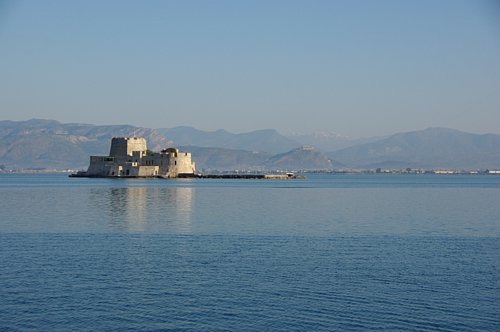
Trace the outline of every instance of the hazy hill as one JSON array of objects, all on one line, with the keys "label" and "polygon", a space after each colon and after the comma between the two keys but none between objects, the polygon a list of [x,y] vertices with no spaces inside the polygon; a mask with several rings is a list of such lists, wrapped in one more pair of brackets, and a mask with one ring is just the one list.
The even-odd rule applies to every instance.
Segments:
[{"label": "hazy hill", "polygon": [[328,158],[328,157],[312,146],[304,146],[285,153],[275,155],[265,162],[266,169],[273,170],[329,170],[333,169],[332,163]]},{"label": "hazy hill", "polygon": [[436,128],[430,128],[425,130],[396,134],[384,139],[371,143],[359,145],[330,153],[329,156],[335,160],[350,166],[372,168],[376,167],[397,168],[407,167],[418,168],[462,168],[467,169],[500,167],[500,135],[490,134],[481,135],[462,132],[454,129]]},{"label": "hazy hill", "polygon": [[74,168],[87,168],[90,155],[108,155],[111,138],[115,136],[130,136],[135,135],[145,137],[148,141],[148,148],[158,150],[172,144],[165,137],[153,129],[143,128],[125,125],[100,126],[85,124],[62,124],[53,120],[32,119],[27,121],[0,121],[0,163],[12,167]]},{"label": "hazy hill", "polygon": [[200,147],[190,146],[184,146],[179,149],[191,152],[193,159],[196,163],[197,170],[201,172],[207,172],[215,170],[222,171],[247,170],[253,170],[258,171],[264,169],[263,164],[273,155],[263,152],[258,152],[221,148]]},{"label": "hazy hill", "polygon": [[279,153],[291,150],[292,149],[301,146],[301,143],[288,138],[280,134],[275,130],[272,129],[258,130],[246,133],[236,134],[231,133],[225,130],[209,131],[204,131],[189,127],[175,127],[168,129],[158,129],[159,132],[173,141],[176,146],[218,147],[222,148],[273,153]]},{"label": "hazy hill", "polygon": [[207,132],[188,127],[179,127],[160,130],[123,125],[100,126],[88,124],[63,124],[53,120],[32,119],[27,121],[0,121],[0,165],[4,164],[9,168],[41,167],[46,168],[87,168],[90,155],[105,155],[109,153],[110,139],[115,136],[142,136],[146,138],[150,149],[157,151],[170,146],[183,146],[185,150],[192,152],[200,170],[204,168],[210,170],[274,170],[278,169],[291,170],[323,170],[332,168],[332,159],[337,167],[344,165],[348,167],[373,168],[448,168],[465,169],[500,168],[500,135],[490,134],[481,135],[466,133],[457,130],[440,128],[431,128],[424,130],[397,134],[370,143],[360,144],[325,154],[314,148],[297,148],[302,144],[281,135],[274,130],[262,130],[241,134],[233,134],[223,130]]},{"label": "hazy hill", "polygon": [[309,134],[302,134],[296,133],[287,135],[287,137],[304,145],[311,145],[323,151],[331,152],[339,150],[345,148],[366,143],[370,143],[382,139],[381,137],[363,138],[352,138],[340,135],[335,133],[329,132],[316,132]]},{"label": "hazy hill", "polygon": [[[53,120],[32,119],[27,121],[0,121],[0,165],[4,164],[9,168],[28,168],[32,167],[51,168],[80,168],[85,169],[88,165],[90,155],[108,155],[111,138],[115,136],[141,136],[147,138],[149,149],[157,151],[170,146],[178,146],[192,153],[199,170],[264,170],[273,153],[256,151],[290,150],[289,147],[296,147],[299,143],[291,141],[273,130],[262,130],[241,134],[232,134],[226,131],[206,132],[187,127],[179,127],[167,130],[158,130],[127,125],[118,125],[102,126],[87,124],[63,124]],[[293,169],[294,161],[289,157],[287,162],[282,161],[279,167]],[[311,169],[318,162],[313,159],[309,160],[312,165],[304,168]],[[192,146],[194,143],[203,143],[211,147]],[[169,131],[177,142],[172,142],[170,136],[165,136]],[[307,165],[307,160],[303,158],[299,165]],[[226,148],[230,146],[243,148]]]},{"label": "hazy hill", "polygon": [[265,171],[288,170],[330,170],[333,168],[330,160],[322,153],[318,150],[312,147],[303,147],[295,149],[285,153],[274,155],[263,152],[257,152],[220,148],[212,148],[187,146],[180,149],[192,152],[193,159],[196,163],[198,170],[207,172],[213,170],[227,171],[238,170]]}]

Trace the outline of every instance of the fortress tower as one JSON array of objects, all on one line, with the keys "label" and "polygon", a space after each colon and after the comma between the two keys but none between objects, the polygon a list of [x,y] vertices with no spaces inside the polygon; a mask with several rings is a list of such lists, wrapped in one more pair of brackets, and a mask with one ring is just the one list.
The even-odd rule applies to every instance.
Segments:
[{"label": "fortress tower", "polygon": [[140,152],[141,157],[146,154],[147,148],[147,144],[145,138],[139,137],[112,137],[110,152],[109,156],[115,157],[119,157],[132,156],[134,152]]}]

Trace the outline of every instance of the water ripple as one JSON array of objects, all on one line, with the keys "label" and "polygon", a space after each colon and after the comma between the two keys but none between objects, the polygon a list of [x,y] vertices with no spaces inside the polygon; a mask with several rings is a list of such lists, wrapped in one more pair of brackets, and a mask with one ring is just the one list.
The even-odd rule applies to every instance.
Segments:
[{"label": "water ripple", "polygon": [[271,237],[139,235],[3,234],[0,238],[0,284],[0,321],[3,328],[25,330],[199,330],[222,331],[246,330],[301,331],[305,330],[328,331],[334,330],[491,331],[500,328],[498,313],[500,299],[498,251],[498,239],[475,239],[374,237],[348,238]]}]

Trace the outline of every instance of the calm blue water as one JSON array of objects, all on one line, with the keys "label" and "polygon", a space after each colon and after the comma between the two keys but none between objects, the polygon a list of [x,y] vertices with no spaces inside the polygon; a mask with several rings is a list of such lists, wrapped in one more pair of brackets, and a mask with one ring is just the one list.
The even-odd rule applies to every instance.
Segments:
[{"label": "calm blue water", "polygon": [[89,330],[276,331],[337,331],[380,330],[433,331],[500,331],[500,176],[368,175],[313,175],[304,180],[140,180],[70,179],[63,175],[0,175],[0,330]]}]

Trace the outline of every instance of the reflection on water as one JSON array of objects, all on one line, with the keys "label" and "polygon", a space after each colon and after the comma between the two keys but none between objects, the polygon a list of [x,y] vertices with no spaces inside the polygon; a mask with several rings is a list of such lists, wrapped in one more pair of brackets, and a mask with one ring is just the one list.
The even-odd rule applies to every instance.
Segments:
[{"label": "reflection on water", "polygon": [[332,176],[312,175],[303,181],[190,181],[71,179],[61,175],[5,177],[0,189],[0,330],[175,330],[237,330],[324,331],[395,330],[406,331],[500,331],[499,307],[500,299],[500,177]]},{"label": "reflection on water", "polygon": [[[44,177],[14,177],[5,185],[0,184],[0,232],[61,233],[134,233],[139,232],[159,234],[276,235],[327,236],[348,235],[475,236],[499,237],[500,225],[496,216],[500,215],[500,183],[497,177],[401,177],[369,176],[349,177],[317,175],[302,181],[203,181],[184,181],[83,179],[75,180],[57,175]],[[426,181],[424,185],[415,185],[419,181]],[[483,187],[487,181],[491,185]]]},{"label": "reflection on water", "polygon": [[191,233],[191,227],[192,208],[193,194],[193,188],[158,188],[136,187],[127,187],[123,188],[118,188],[92,189],[90,192],[90,201],[94,203],[93,205],[106,209],[109,218],[107,218],[112,228],[118,230],[125,230],[133,232],[141,232],[151,228],[155,228],[155,224],[168,224],[164,226],[180,233]]}]

